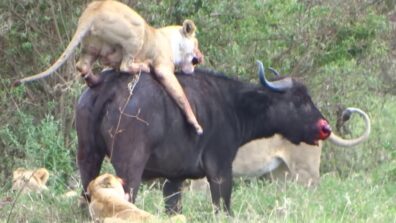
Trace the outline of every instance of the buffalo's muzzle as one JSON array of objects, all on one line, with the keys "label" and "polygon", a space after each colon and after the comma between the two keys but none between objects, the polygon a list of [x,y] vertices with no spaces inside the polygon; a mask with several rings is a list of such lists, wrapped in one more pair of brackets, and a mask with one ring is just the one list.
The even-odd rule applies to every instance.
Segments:
[{"label": "buffalo's muzzle", "polygon": [[321,140],[324,140],[330,136],[331,132],[332,131],[330,126],[328,122],[324,119],[320,119],[317,124],[317,125],[319,132],[318,138]]}]

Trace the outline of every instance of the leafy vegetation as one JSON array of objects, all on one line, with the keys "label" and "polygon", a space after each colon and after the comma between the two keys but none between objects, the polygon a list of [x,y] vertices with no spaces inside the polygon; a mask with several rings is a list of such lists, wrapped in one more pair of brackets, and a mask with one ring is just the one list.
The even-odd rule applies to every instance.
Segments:
[{"label": "leafy vegetation", "polygon": [[[396,156],[396,77],[394,73],[396,66],[396,46],[393,20],[395,16],[394,1],[340,0],[327,1],[293,0],[256,0],[250,1],[202,0],[124,1],[134,8],[151,24],[157,27],[174,23],[180,23],[186,18],[192,18],[198,25],[200,46],[206,57],[206,66],[247,81],[256,82],[256,69],[254,61],[259,58],[267,66],[272,66],[281,72],[303,80],[308,86],[316,104],[335,127],[338,110],[349,106],[358,107],[368,112],[372,120],[372,134],[367,142],[352,149],[346,149],[326,144],[323,151],[321,169],[323,175],[320,187],[310,190],[294,184],[282,185],[255,180],[248,183],[237,180],[233,196],[234,221],[242,222],[394,222],[396,214],[395,206]],[[18,88],[9,88],[13,80],[43,70],[60,55],[74,32],[78,18],[88,1],[66,0],[22,0],[0,2],[0,107],[0,219],[8,219],[12,222],[80,222],[89,220],[85,212],[74,205],[75,201],[59,198],[71,185],[72,179],[77,179],[75,162],[76,138],[74,127],[74,104],[85,85],[76,74],[73,58],[53,77]],[[16,194],[10,191],[12,170],[18,167],[36,168],[43,166],[51,171],[49,186],[52,192],[41,195],[22,196],[15,200]],[[208,197],[188,192],[184,198],[185,213],[192,222],[224,222],[229,217],[213,215]],[[161,192],[145,185],[141,190],[138,206],[157,214],[162,214]],[[357,135],[363,130],[363,122],[354,116],[345,135],[352,137]],[[1,201],[8,197],[15,201],[15,208],[9,205],[1,206]]]}]

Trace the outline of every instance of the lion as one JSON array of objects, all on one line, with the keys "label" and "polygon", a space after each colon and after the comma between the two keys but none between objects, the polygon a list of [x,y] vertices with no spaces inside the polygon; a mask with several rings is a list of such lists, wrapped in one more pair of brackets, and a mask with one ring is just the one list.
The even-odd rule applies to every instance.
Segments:
[{"label": "lion", "polygon": [[154,219],[154,216],[147,212],[138,208],[133,204],[128,201],[126,193],[124,192],[123,183],[122,179],[110,174],[102,174],[88,184],[87,192],[91,199],[91,201],[89,205],[89,209],[94,220],[109,218],[113,217],[123,219],[123,220],[138,221],[142,222],[147,221]]},{"label": "lion", "polygon": [[41,168],[34,170],[30,170],[23,168],[18,168],[13,172],[12,189],[12,190],[17,191],[21,191],[22,193],[31,192],[41,192],[49,189],[46,186],[49,176],[49,171],[45,168]]},{"label": "lion", "polygon": [[203,55],[198,47],[198,41],[195,36],[196,27],[193,21],[185,20],[182,26],[173,25],[157,29],[151,26],[135,11],[123,3],[111,0],[91,2],[79,18],[78,27],[70,43],[57,61],[46,70],[38,74],[15,81],[13,86],[47,77],[54,73],[72,54],[81,42],[82,48],[80,58],[76,65],[77,69],[85,79],[88,79],[87,84],[92,87],[101,82],[92,72],[92,65],[98,58],[103,65],[109,66],[122,72],[135,73],[142,71],[148,72],[152,69],[157,78],[185,114],[188,122],[193,126],[198,134],[202,134],[203,130],[196,118],[185,94],[180,84],[174,74],[175,69],[179,68],[185,73],[190,74],[194,72],[195,65],[203,62]]},{"label": "lion", "polygon": [[128,194],[124,192],[123,184],[124,184],[122,179],[109,173],[104,173],[90,182],[87,188],[87,194],[90,198],[89,209],[92,217],[94,221],[110,223],[121,222],[176,222],[186,222],[185,216],[181,215],[177,215],[170,218],[169,221],[162,221],[153,215],[145,211],[138,208],[133,204],[128,201]]}]

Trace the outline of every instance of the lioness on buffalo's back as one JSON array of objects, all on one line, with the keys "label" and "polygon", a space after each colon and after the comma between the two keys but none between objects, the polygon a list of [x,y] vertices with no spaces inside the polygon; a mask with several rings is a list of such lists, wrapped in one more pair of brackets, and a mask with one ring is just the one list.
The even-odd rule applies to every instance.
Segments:
[{"label": "lioness on buffalo's back", "polygon": [[157,29],[152,27],[135,11],[121,2],[111,0],[95,1],[90,3],[80,17],[77,29],[70,43],[57,61],[49,68],[43,72],[14,82],[14,85],[32,81],[49,76],[57,70],[72,54],[82,41],[82,50],[79,60],[76,64],[77,68],[86,79],[88,84],[94,86],[99,81],[92,72],[92,64],[99,58],[103,64],[124,72],[133,73],[142,71],[150,72],[150,67],[158,79],[185,114],[188,122],[193,126],[198,134],[202,134],[203,130],[197,120],[183,91],[174,74],[175,66],[179,68],[185,73],[193,73],[195,64],[203,62],[203,56],[198,47],[198,41],[195,36],[196,26],[191,20],[185,20],[182,26],[169,26]]},{"label": "lioness on buffalo's back", "polygon": [[191,133],[180,112],[166,93],[151,76],[143,73],[133,92],[133,96],[127,103],[126,109],[121,114],[119,108],[123,106],[130,91],[124,85],[132,79],[127,75],[110,70],[99,76],[105,79],[100,86],[85,91],[81,96],[76,106],[76,126],[78,138],[77,160],[84,190],[86,190],[88,183],[98,175],[104,156],[109,156],[117,175],[125,180],[125,191],[132,192],[132,201],[136,199],[137,192],[142,179],[148,179],[160,177],[167,178],[164,188],[165,205],[168,212],[178,212],[182,209],[179,203],[182,182],[187,178],[201,178],[205,176],[209,179],[213,203],[218,209],[222,199],[224,209],[229,211],[232,187],[232,162],[240,146],[253,139],[271,136],[276,133],[281,135],[296,144],[304,142],[314,145],[329,136],[331,131],[327,121],[314,105],[304,85],[292,78],[285,78],[272,82],[265,80],[263,63],[259,63],[259,74],[262,85],[247,83],[226,77],[207,70],[197,69],[193,75],[177,75],[178,79],[185,90],[197,115],[207,130],[201,137]]}]

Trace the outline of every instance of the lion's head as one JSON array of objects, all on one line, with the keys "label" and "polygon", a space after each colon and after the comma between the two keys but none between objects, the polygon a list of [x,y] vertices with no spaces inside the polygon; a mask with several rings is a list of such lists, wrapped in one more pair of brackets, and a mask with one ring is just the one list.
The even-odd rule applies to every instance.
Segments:
[{"label": "lion's head", "polygon": [[204,62],[204,56],[201,52],[198,45],[198,41],[195,36],[196,30],[196,26],[192,20],[185,20],[181,28],[181,39],[179,39],[178,50],[179,55],[174,55],[175,65],[181,69],[185,73],[190,74],[194,72],[195,65],[199,64]]},{"label": "lion's head", "polygon": [[124,192],[123,184],[123,180],[120,178],[111,174],[106,173],[99,176],[90,182],[88,186],[87,191],[88,195],[92,195],[97,192],[106,194],[123,199],[126,199],[125,190]]},{"label": "lion's head", "polygon": [[40,192],[44,190],[48,190],[46,184],[48,180],[49,176],[49,174],[48,170],[44,168],[40,168],[35,170],[30,170],[23,168],[17,168],[13,173],[13,181],[12,190],[26,192]]}]

